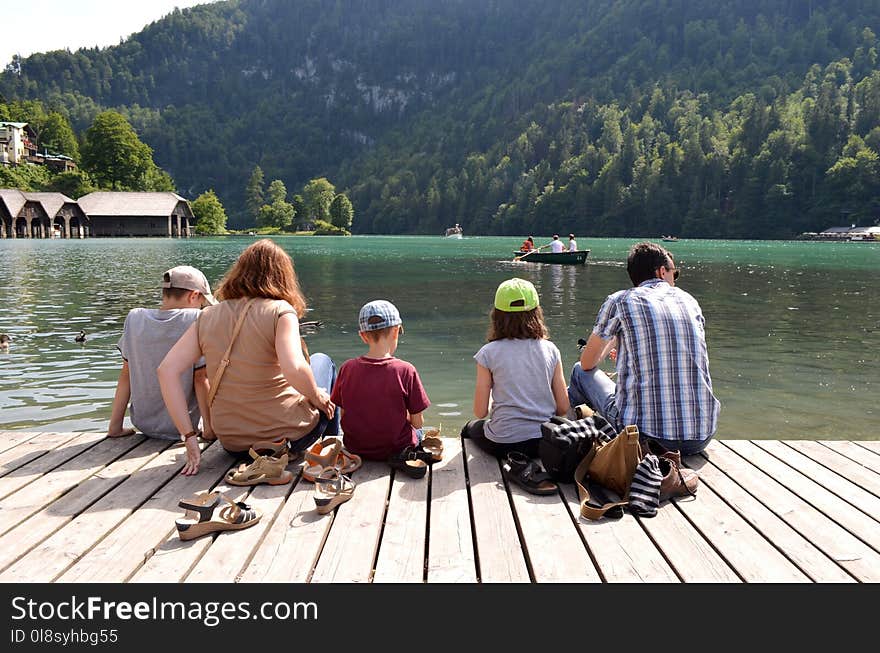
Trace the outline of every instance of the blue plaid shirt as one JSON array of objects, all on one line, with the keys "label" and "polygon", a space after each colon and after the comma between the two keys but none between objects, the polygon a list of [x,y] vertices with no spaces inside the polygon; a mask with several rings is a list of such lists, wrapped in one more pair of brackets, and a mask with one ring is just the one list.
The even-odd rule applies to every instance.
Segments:
[{"label": "blue plaid shirt", "polygon": [[715,433],[720,404],[713,394],[705,338],[705,323],[699,304],[690,294],[659,279],[650,279],[635,287],[609,295],[600,310],[592,332],[606,340],[618,336],[616,403],[620,414],[618,428],[635,423],[643,435],[670,440],[704,440]]}]

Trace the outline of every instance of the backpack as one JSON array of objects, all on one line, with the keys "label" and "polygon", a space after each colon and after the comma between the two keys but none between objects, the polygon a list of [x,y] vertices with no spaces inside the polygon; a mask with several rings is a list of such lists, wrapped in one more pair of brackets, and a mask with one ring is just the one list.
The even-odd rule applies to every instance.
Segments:
[{"label": "backpack", "polygon": [[579,464],[591,450],[594,442],[605,441],[616,436],[616,431],[606,419],[597,413],[578,420],[570,420],[564,417],[555,416],[541,425],[542,436],[539,445],[539,454],[543,467],[554,480],[569,483],[574,482],[574,473]]}]

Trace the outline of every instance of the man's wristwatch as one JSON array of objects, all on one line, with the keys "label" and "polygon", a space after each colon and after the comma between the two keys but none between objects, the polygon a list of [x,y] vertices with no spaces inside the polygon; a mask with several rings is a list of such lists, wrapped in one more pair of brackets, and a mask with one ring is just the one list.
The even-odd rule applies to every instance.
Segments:
[{"label": "man's wristwatch", "polygon": [[180,436],[182,442],[186,442],[189,438],[196,436],[200,433],[197,429],[194,429],[189,432]]}]

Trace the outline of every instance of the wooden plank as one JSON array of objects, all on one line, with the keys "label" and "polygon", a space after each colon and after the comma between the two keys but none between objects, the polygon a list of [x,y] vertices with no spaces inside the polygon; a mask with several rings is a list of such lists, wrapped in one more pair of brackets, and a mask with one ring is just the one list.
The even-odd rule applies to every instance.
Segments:
[{"label": "wooden plank", "polygon": [[508,487],[524,543],[525,550],[531,565],[532,573],[536,582],[602,582],[599,574],[592,562],[577,527],[560,494],[542,496],[532,494],[515,484],[509,483]]},{"label": "wooden plank", "polygon": [[144,441],[144,436],[134,436],[124,439],[103,439],[77,457],[73,458],[0,501],[0,512],[2,519],[0,534],[7,532],[66,492],[94,474],[114,460]]},{"label": "wooden plank", "polygon": [[[699,488],[697,500],[676,501],[676,505],[712,544],[738,574],[747,582],[810,582],[808,577],[724,501],[707,483]],[[714,442],[709,447],[722,446]]]},{"label": "wooden plank", "polygon": [[[847,441],[820,441],[819,444],[841,455],[865,468],[870,473],[880,475],[880,455],[862,447],[853,442]],[[875,486],[875,482],[871,481],[867,485],[859,483],[868,489]],[[853,468],[847,467],[848,474]],[[861,470],[858,475],[861,476]]]},{"label": "wooden plank", "polygon": [[[861,467],[817,443],[792,442],[791,445],[781,441],[767,441],[756,444],[790,466],[858,508],[877,521],[880,516],[880,498],[856,484],[846,473],[845,469],[840,472],[829,469],[829,465],[838,465],[845,468],[847,462],[859,471],[865,471]],[[824,459],[827,464],[821,464],[799,448],[800,446]],[[880,476],[874,475],[880,485]]]},{"label": "wooden plank", "polygon": [[56,467],[86,451],[100,441],[105,440],[105,435],[97,433],[81,433],[71,440],[64,446],[50,451],[44,455],[23,465],[14,471],[0,478],[0,499],[7,497]]},{"label": "wooden plank", "polygon": [[505,490],[498,460],[482,450],[467,439],[463,439],[472,506],[476,548],[481,582],[527,582],[531,580],[508,496]]},{"label": "wooden plank", "polygon": [[[294,488],[274,522],[269,528],[261,544],[241,575],[241,582],[306,582],[311,575],[335,517],[335,511],[324,515],[316,513],[313,498],[313,484],[301,480]],[[360,482],[358,470],[352,478],[356,483]]]},{"label": "wooden plank", "polygon": [[876,550],[880,549],[880,523],[872,519],[867,519],[865,514],[824,487],[766,452],[751,442],[744,441],[726,441],[725,445],[742,456],[850,532]]},{"label": "wooden plank", "polygon": [[13,431],[5,430],[0,432],[0,452],[4,452],[12,448],[37,436],[43,433],[36,431]]},{"label": "wooden plank", "polygon": [[[262,517],[256,525],[242,531],[221,533],[191,571],[185,578],[186,582],[237,582],[242,572],[262,541],[263,537],[275,520],[292,488],[292,484],[255,486],[249,496],[241,499],[260,512]],[[232,486],[229,491],[231,496],[245,488]]]},{"label": "wooden plank", "polygon": [[[868,546],[841,527],[783,485],[780,480],[758,470],[751,462],[737,455],[730,449],[717,442],[707,448],[711,462],[806,539],[859,580],[880,580],[880,556]],[[808,553],[795,559],[793,549],[788,548],[789,554],[802,565],[803,559],[812,555]],[[816,573],[811,567],[811,573]]]},{"label": "wooden plank", "polygon": [[113,491],[103,497],[82,513],[73,519],[8,569],[0,576],[0,580],[31,580],[45,582],[53,580],[91,548],[181,468],[174,461],[183,450],[179,447],[172,447],[165,450],[139,469]]},{"label": "wooden plank", "polygon": [[162,450],[162,441],[149,439],[67,493],[18,526],[9,531],[0,538],[0,572],[61,528],[91,505],[125,480],[129,475],[149,462]]},{"label": "wooden plank", "polygon": [[425,552],[428,512],[428,488],[430,471],[423,479],[413,479],[402,473],[395,472],[385,518],[385,524],[372,582],[422,583],[424,579],[425,569]]},{"label": "wooden plank", "polygon": [[477,582],[476,561],[470,509],[468,498],[464,453],[460,438],[443,438],[444,446],[443,460],[433,465],[430,482],[431,497],[427,573],[427,582],[432,583]]},{"label": "wooden plank", "polygon": [[[182,582],[214,542],[214,537],[208,536],[197,538],[193,540],[182,540],[177,536],[176,528],[171,530],[162,543],[158,545],[128,582]],[[230,486],[221,481],[211,490],[226,493],[234,500],[246,500],[250,488]],[[224,504],[220,503],[216,510],[220,510]]]},{"label": "wooden plank", "polygon": [[[852,582],[854,578],[815,545],[759,500],[761,496],[770,497],[778,492],[772,487],[776,483],[764,474],[755,470],[749,471],[744,460],[738,467],[738,477],[749,482],[749,486],[745,489],[713,463],[724,461],[726,470],[737,464],[738,458],[732,453],[710,447],[712,463],[701,456],[691,456],[686,461],[689,466],[698,468],[701,484],[710,487],[747,521],[781,551],[802,571],[813,580],[819,582]],[[698,489],[698,500],[702,490]],[[729,461],[727,457],[735,459]]]},{"label": "wooden plank", "polygon": [[391,481],[390,468],[383,463],[365,461],[362,467],[355,474],[356,489],[352,498],[338,507],[334,521],[321,553],[311,580],[315,582],[370,582],[385,513],[386,501]]},{"label": "wooden plank", "polygon": [[576,487],[572,484],[563,484],[561,488],[572,515],[576,516],[580,530],[595,560],[603,580],[610,582],[680,582],[678,578],[669,564],[632,515],[627,513],[619,520],[604,518],[595,522],[580,518],[580,507]]},{"label": "wooden plank", "polygon": [[876,441],[858,441],[857,444],[875,453],[880,454],[880,442]]},{"label": "wooden plank", "polygon": [[45,454],[77,436],[77,433],[49,432],[51,433],[42,433],[14,447],[0,453],[0,476],[4,476],[31,461]]},{"label": "wooden plank", "polygon": [[[229,455],[218,445],[212,445],[204,452],[199,473],[193,477],[178,474],[185,459],[183,447],[176,447],[167,451],[176,454],[175,458],[168,460],[161,470],[165,483],[157,492],[155,484],[146,488],[140,483],[131,483],[135,476],[109,496],[119,508],[114,517],[100,522],[112,522],[104,537],[57,579],[63,582],[123,582],[135,573],[174,528],[174,520],[184,512],[177,506],[179,499],[211,488],[225,473],[231,461]],[[141,505],[132,513],[134,507]]]},{"label": "wooden plank", "polygon": [[658,509],[656,516],[649,518],[639,518],[639,522],[682,580],[686,582],[712,583],[725,582],[729,583],[742,582],[739,577],[675,506],[674,502],[664,501]]}]

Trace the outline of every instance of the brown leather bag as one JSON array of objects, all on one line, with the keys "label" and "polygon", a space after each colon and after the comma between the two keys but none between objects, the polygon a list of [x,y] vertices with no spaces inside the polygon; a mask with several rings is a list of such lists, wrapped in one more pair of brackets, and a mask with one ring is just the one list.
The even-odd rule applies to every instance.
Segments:
[{"label": "brown leather bag", "polygon": [[[591,449],[578,466],[575,472],[575,480],[579,493],[581,517],[597,521],[611,509],[628,505],[627,497],[634,473],[642,457],[638,428],[634,425],[629,425],[612,440],[604,444],[594,443]],[[587,486],[590,481],[594,482],[617,493],[623,500],[618,502],[609,502],[600,507],[588,505],[590,496]]]}]

